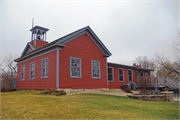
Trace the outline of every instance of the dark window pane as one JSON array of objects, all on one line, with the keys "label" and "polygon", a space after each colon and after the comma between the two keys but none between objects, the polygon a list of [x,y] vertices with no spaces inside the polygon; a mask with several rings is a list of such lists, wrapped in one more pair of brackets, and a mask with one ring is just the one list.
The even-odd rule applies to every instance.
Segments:
[{"label": "dark window pane", "polygon": [[120,76],[119,79],[119,81],[123,81],[123,76]]},{"label": "dark window pane", "polygon": [[136,72],[137,77],[138,76],[138,72]]},{"label": "dark window pane", "polygon": [[132,81],[132,76],[129,76],[129,81]]},{"label": "dark window pane", "polygon": [[108,75],[108,79],[109,81],[113,81],[113,79],[112,75]]},{"label": "dark window pane", "polygon": [[112,74],[112,68],[108,68],[108,74]]},{"label": "dark window pane", "polygon": [[119,74],[123,74],[123,73],[122,69],[119,69]]}]

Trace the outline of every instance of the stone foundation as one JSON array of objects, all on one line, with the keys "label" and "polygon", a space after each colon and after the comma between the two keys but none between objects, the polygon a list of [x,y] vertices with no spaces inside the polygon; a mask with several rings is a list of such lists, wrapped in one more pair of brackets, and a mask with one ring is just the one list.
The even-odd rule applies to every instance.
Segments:
[{"label": "stone foundation", "polygon": [[57,90],[62,90],[66,91],[66,95],[80,94],[85,93],[94,93],[107,92],[109,91],[109,88],[104,88],[100,89],[59,89]]},{"label": "stone foundation", "polygon": [[174,95],[169,94],[167,95],[126,95],[130,98],[137,99],[139,100],[150,101],[164,101],[173,102],[174,101],[173,96]]}]

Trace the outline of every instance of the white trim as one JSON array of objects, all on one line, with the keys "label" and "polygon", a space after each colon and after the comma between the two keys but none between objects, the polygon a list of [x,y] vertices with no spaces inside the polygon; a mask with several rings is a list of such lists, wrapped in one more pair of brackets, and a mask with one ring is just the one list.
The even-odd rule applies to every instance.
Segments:
[{"label": "white trim", "polygon": [[[49,74],[49,58],[48,57],[41,60],[41,78],[48,78]],[[43,60],[46,60],[47,59],[48,64],[47,68],[48,66],[47,71],[48,69],[48,75],[44,77],[43,76]]]},{"label": "white trim", "polygon": [[107,61],[107,57],[105,57],[106,61],[106,73],[107,81],[107,85],[109,85],[108,82],[108,66]]},{"label": "white trim", "polygon": [[[128,82],[133,82],[133,73],[131,69],[128,69]],[[129,81],[129,71],[131,71],[132,75],[131,74],[132,78],[132,81]]]},{"label": "white trim", "polygon": [[[91,68],[92,78],[96,79],[100,79],[101,78],[100,69],[100,62],[99,61],[91,60]],[[99,63],[99,77],[93,77],[93,62],[95,62]]]},{"label": "white trim", "polygon": [[24,69],[24,79],[22,79],[22,67],[25,67],[25,66],[26,65],[22,65],[21,68],[21,81],[24,81],[25,79],[25,68]]},{"label": "white trim", "polygon": [[[37,55],[31,55],[33,56],[26,59],[25,57],[25,60],[20,61],[22,62],[18,62],[19,65],[21,63],[29,60],[43,55],[46,54],[51,53],[49,52],[53,52],[57,50],[57,48],[54,48],[54,49],[41,53]],[[61,50],[61,49],[60,48],[60,50]]]},{"label": "white trim", "polygon": [[35,66],[34,70],[35,68],[34,73],[36,71],[35,67],[36,69],[35,65],[36,66],[35,62],[36,61],[30,63],[30,80],[36,79],[35,78],[35,74],[33,79],[32,77],[31,79],[31,64],[35,63],[34,64],[34,68]]},{"label": "white trim", "polygon": [[[70,58],[70,77],[73,78],[81,78],[81,58],[71,57]],[[72,75],[71,68],[71,63],[72,59],[78,59],[79,61],[80,68],[79,66],[80,70],[78,71],[80,72],[79,76],[72,76],[71,73]]]},{"label": "white trim", "polygon": [[56,86],[58,90],[59,86],[59,49],[57,49],[57,56],[55,57],[57,57],[56,70]]},{"label": "white trim", "polygon": [[[112,68],[112,81],[111,80],[109,81],[109,79],[108,79],[108,82],[114,82],[114,71],[113,71],[113,67],[108,67],[108,68]],[[109,72],[108,72],[109,73]],[[109,74],[108,75],[109,75]]]},{"label": "white trim", "polygon": [[16,62],[23,61],[23,59],[28,59],[28,57],[35,56],[34,54],[37,54],[44,53],[44,51],[49,52],[52,50],[58,50],[55,48],[59,47],[61,50],[63,46],[64,47],[66,45],[54,44],[52,45],[51,45],[47,47],[34,51],[35,52],[30,52],[30,53],[26,55],[21,57],[14,60]]},{"label": "white trim", "polygon": [[30,42],[28,43],[30,47],[34,50],[36,50],[31,46]]},{"label": "white trim", "polygon": [[[120,82],[124,82],[124,69],[123,68],[118,68],[118,81]],[[121,69],[123,72],[123,81],[121,81],[119,80],[120,76],[119,75],[119,69]]]}]

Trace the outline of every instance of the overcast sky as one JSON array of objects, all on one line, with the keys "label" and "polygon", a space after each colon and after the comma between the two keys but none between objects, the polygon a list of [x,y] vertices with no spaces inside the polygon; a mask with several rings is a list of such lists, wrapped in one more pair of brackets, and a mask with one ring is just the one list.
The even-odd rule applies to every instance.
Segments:
[{"label": "overcast sky", "polygon": [[180,14],[178,4],[180,4],[180,0],[145,0],[141,1],[137,0],[125,1],[121,0],[111,1],[97,1],[99,2],[88,1],[84,2],[80,1],[73,2],[71,1],[67,2],[63,1],[38,0],[38,2],[34,2],[29,0],[2,0],[0,4],[1,18],[0,53],[1,59],[5,56],[9,54],[16,54],[21,55],[22,52],[26,45],[31,39],[32,18],[34,18],[34,25],[45,27],[50,29],[47,34],[47,41],[50,42],[59,38],[76,30],[86,26],[90,26],[95,33],[105,45],[113,55],[108,58],[108,62],[112,62],[129,65],[132,65],[135,57],[142,56],[147,56],[148,58],[152,58],[156,52],[165,52],[169,56],[173,55],[172,54],[171,46],[172,48],[173,41],[177,39],[177,32],[179,24],[178,21],[180,20],[178,14]]}]

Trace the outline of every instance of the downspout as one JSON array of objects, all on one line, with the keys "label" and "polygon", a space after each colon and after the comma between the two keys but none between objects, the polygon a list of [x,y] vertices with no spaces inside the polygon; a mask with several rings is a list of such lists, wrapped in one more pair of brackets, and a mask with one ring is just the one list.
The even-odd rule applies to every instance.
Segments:
[{"label": "downspout", "polygon": [[106,61],[106,67],[107,79],[107,85],[109,88],[108,79],[108,66],[107,61],[107,57],[105,57]]},{"label": "downspout", "polygon": [[57,48],[57,56],[56,69],[57,67],[56,72],[56,88],[59,89],[59,48]]},{"label": "downspout", "polygon": [[136,68],[136,83],[138,86],[138,82],[137,73],[137,69],[139,68]]}]

